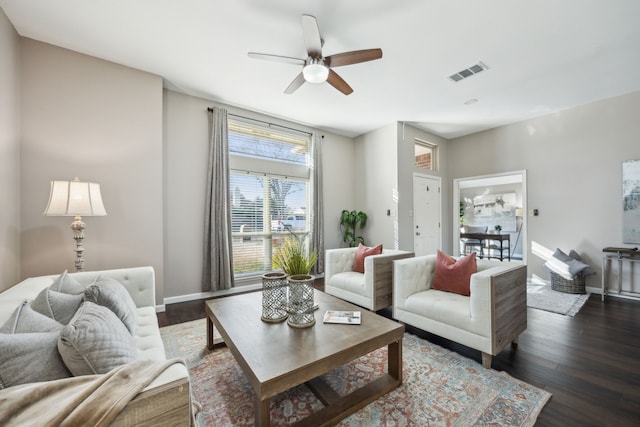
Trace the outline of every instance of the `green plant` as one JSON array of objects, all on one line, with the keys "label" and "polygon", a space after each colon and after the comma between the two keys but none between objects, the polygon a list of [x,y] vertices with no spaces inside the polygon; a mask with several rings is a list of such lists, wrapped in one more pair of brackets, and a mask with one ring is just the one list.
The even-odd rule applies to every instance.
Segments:
[{"label": "green plant", "polygon": [[500,233],[502,229],[503,228],[499,225],[495,225],[494,228],[497,233]]},{"label": "green plant", "polygon": [[307,275],[317,260],[317,255],[316,251],[309,252],[305,244],[305,236],[299,236],[290,231],[290,236],[285,240],[280,248],[276,252],[273,257],[273,264],[282,269],[285,274],[290,275]]},{"label": "green plant", "polygon": [[364,244],[364,238],[361,236],[356,236],[356,227],[361,229],[366,225],[367,219],[367,214],[361,211],[351,210],[353,211],[343,210],[340,219],[340,227],[343,234],[343,240],[347,245],[349,247],[355,247],[360,243]]}]

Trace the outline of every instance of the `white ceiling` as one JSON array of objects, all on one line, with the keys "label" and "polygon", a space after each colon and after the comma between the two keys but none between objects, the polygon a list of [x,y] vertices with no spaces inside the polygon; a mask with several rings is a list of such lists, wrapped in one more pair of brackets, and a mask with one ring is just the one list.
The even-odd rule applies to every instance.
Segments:
[{"label": "white ceiling", "polygon": [[[283,118],[353,137],[396,121],[407,121],[444,138],[453,138],[602,99],[640,90],[640,0],[347,0],[0,0],[0,5],[20,35],[160,75],[170,89]],[[304,85],[292,95],[282,93],[300,71],[300,66],[248,58],[249,51],[305,58],[300,15],[316,15],[324,42],[324,56],[351,50],[382,48],[383,59],[335,69],[354,89],[353,95],[345,96],[326,83]],[[490,69],[456,84],[449,81],[448,75],[483,61]],[[464,105],[470,98],[479,100],[473,105]]]}]

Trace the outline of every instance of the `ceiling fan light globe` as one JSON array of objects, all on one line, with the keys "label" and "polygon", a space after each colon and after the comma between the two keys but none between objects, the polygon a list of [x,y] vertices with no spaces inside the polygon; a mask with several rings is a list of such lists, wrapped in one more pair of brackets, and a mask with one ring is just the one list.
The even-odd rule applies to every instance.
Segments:
[{"label": "ceiling fan light globe", "polygon": [[326,81],[328,77],[329,73],[329,68],[322,64],[316,63],[312,63],[307,65],[303,68],[303,74],[306,81],[310,83],[321,83]]}]

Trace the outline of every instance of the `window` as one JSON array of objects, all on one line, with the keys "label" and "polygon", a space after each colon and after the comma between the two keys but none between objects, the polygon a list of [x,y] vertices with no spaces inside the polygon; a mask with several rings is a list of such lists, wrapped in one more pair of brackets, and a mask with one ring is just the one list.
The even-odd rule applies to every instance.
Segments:
[{"label": "window", "polygon": [[421,140],[415,138],[414,148],[415,146],[415,168],[424,169],[432,171],[437,171],[437,145]]},{"label": "window", "polygon": [[228,121],[230,161],[230,185],[232,212],[233,269],[236,280],[244,278],[255,277],[273,269],[272,255],[279,247],[290,232],[298,234],[309,234],[308,212],[311,212],[309,182],[310,166],[309,151],[310,137],[305,133],[282,131],[237,121]]}]

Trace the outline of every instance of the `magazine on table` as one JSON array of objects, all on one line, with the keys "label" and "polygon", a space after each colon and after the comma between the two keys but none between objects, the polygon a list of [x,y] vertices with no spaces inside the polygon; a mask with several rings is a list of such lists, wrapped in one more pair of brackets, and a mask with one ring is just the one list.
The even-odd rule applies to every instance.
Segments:
[{"label": "magazine on table", "polygon": [[351,324],[357,325],[361,324],[361,311],[343,311],[329,310],[325,312],[323,319],[323,323],[328,323]]}]

